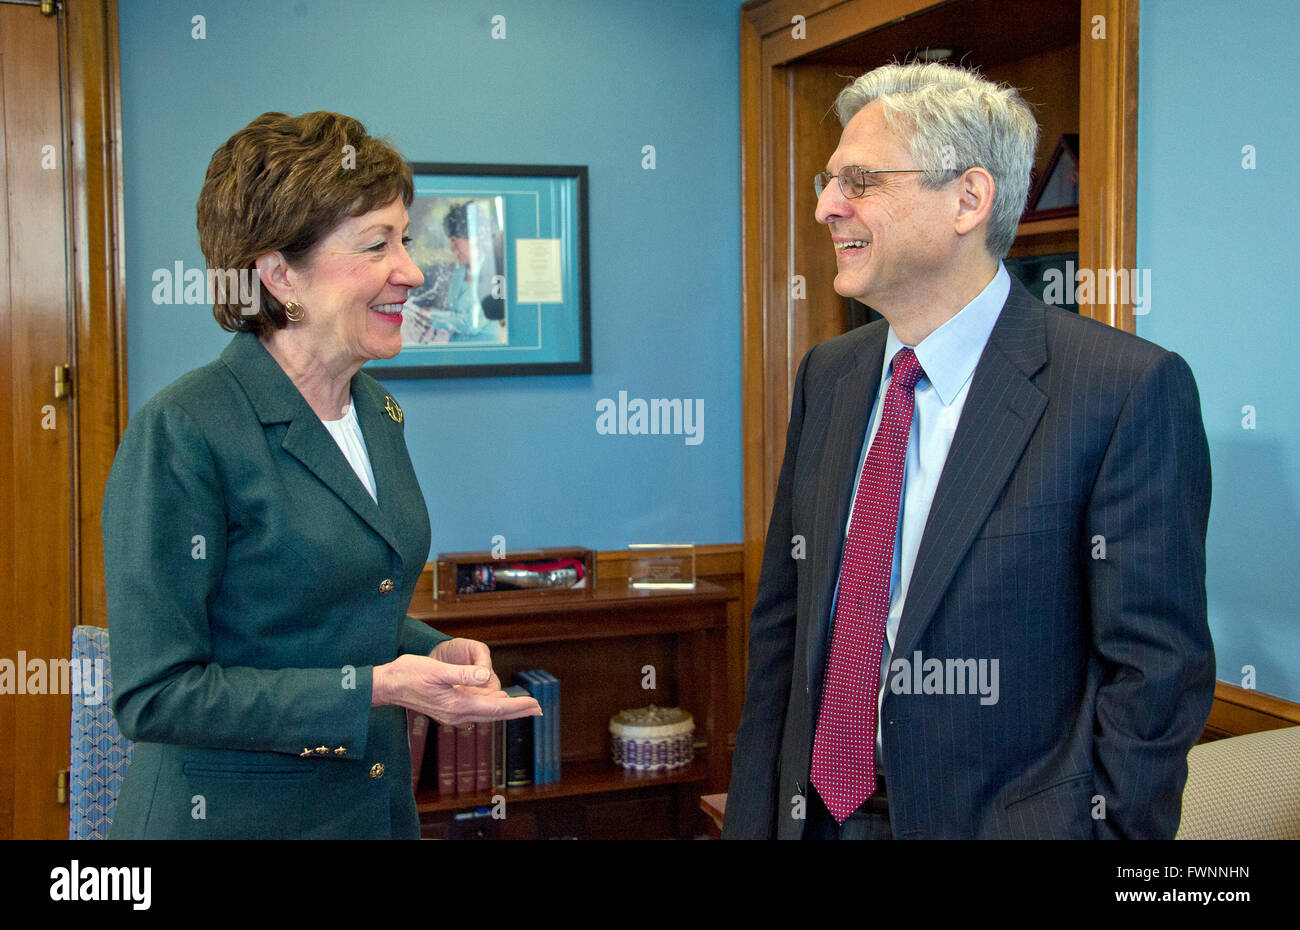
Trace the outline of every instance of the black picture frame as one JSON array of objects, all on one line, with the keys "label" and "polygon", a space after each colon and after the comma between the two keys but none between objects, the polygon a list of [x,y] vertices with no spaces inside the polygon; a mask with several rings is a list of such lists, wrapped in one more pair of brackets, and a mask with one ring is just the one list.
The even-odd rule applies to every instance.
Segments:
[{"label": "black picture frame", "polygon": [[416,194],[411,206],[410,253],[426,278],[424,284],[409,293],[403,321],[403,348],[396,357],[366,363],[363,370],[379,380],[591,373],[588,195],[588,166],[436,163],[412,163]]}]

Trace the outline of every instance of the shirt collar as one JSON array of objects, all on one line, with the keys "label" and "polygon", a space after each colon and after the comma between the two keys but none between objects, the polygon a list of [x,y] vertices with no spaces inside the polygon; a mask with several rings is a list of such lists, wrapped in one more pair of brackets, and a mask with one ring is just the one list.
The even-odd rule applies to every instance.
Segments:
[{"label": "shirt collar", "polygon": [[[1000,261],[997,271],[985,288],[960,311],[913,348],[927,380],[933,385],[944,406],[950,405],[972,375],[1010,290],[1010,275]],[[885,368],[882,379],[890,377],[892,359],[904,345],[891,326],[888,331],[885,347]]]}]

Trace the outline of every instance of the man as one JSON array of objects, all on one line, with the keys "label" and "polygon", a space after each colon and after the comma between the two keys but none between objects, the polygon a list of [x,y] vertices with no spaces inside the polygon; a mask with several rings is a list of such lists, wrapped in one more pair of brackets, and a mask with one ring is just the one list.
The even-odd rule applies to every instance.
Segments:
[{"label": "man", "polygon": [[1002,267],[1026,198],[1038,127],[1018,94],[951,66],[884,66],[854,81],[837,99],[844,133],[817,185],[817,219],[828,226],[838,265],[835,289],[874,308],[885,318],[812,348],[797,372],[787,441],[752,619],[746,701],[736,744],[724,832],[728,838],[1047,837],[1172,837],[1178,825],[1187,751],[1201,733],[1212,701],[1215,663],[1205,615],[1204,547],[1210,492],[1208,452],[1194,379],[1182,358],[1141,339],[1037,301]]}]

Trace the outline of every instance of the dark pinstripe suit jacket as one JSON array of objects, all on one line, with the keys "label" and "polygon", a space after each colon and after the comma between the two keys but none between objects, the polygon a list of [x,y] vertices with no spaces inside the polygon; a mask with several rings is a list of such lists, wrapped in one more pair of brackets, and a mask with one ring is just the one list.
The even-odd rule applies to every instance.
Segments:
[{"label": "dark pinstripe suit jacket", "polygon": [[[893,657],[999,660],[998,701],[985,705],[978,694],[906,694],[887,687],[881,714],[883,759],[893,830],[896,837],[1172,837],[1178,825],[1187,752],[1201,733],[1213,699],[1214,656],[1206,620],[1205,537],[1211,491],[1208,451],[1194,378],[1181,357],[1127,333],[1040,303],[1015,280],[977,367],[925,527],[895,645]],[[887,324],[879,321],[812,348],[798,370],[785,452],[751,625],[746,699],[735,750],[723,835],[730,838],[798,838],[829,639],[832,602],[857,463],[882,371]],[[805,539],[805,558],[793,558],[795,536]]]}]

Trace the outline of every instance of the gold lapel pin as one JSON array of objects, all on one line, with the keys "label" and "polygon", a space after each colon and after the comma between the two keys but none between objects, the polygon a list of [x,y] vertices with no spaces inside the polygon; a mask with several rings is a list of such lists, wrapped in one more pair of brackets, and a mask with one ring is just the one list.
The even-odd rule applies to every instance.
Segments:
[{"label": "gold lapel pin", "polygon": [[387,413],[394,422],[401,423],[403,420],[403,413],[400,407],[394,399],[390,396],[386,396],[385,409]]}]

